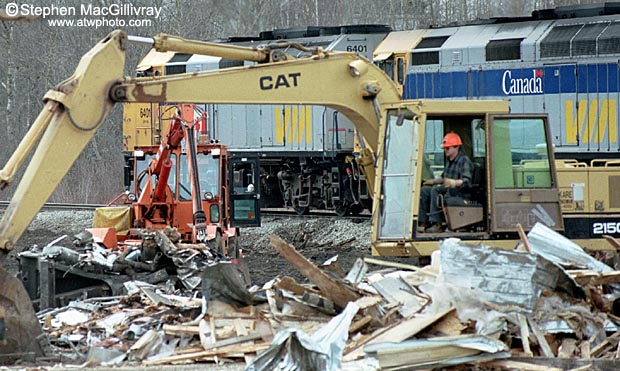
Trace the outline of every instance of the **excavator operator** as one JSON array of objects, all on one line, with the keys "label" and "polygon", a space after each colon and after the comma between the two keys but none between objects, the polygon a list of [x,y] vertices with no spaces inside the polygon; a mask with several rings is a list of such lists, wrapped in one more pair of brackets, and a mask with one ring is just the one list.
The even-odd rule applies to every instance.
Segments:
[{"label": "excavator operator", "polygon": [[442,204],[458,204],[471,198],[470,192],[471,188],[473,173],[473,165],[471,161],[460,149],[462,142],[460,136],[455,133],[449,133],[444,136],[441,146],[448,161],[448,165],[440,178],[428,179],[423,180],[424,187],[422,187],[420,205],[418,227],[419,225],[419,232],[436,233],[443,232],[445,228],[443,224],[444,220],[442,209]]}]

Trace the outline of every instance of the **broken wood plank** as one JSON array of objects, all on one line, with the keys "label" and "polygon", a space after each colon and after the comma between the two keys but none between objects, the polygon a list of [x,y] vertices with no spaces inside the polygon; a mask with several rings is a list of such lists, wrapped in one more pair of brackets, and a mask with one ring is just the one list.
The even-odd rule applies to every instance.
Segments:
[{"label": "broken wood plank", "polygon": [[520,239],[522,242],[525,249],[528,253],[532,253],[532,250],[529,241],[525,232],[521,224],[517,222],[517,228]]},{"label": "broken wood plank", "polygon": [[242,318],[253,319],[257,317],[258,313],[257,306],[250,306],[239,308],[234,306],[217,300],[212,300],[214,301],[210,301],[207,310],[207,315],[211,317],[222,318]]},{"label": "broken wood plank", "polygon": [[237,344],[257,340],[262,338],[263,335],[259,333],[254,333],[249,335],[236,337],[223,340],[216,341],[204,347],[206,350],[223,347],[235,344]]},{"label": "broken wood plank", "polygon": [[519,323],[521,340],[525,354],[530,357],[532,357],[533,353],[531,350],[529,340],[529,334],[530,336],[529,328],[526,317],[522,313],[517,313],[516,315]]},{"label": "broken wood plank", "polygon": [[588,274],[584,273],[580,275],[574,276],[575,280],[582,285],[604,285],[614,283],[620,283],[620,271],[613,271],[609,272],[601,273],[596,272],[592,272]]},{"label": "broken wood plank", "polygon": [[[237,335],[241,337],[249,335],[248,331],[243,323],[240,319],[235,319],[234,321],[234,325]],[[253,356],[249,354],[244,354],[244,358],[246,365],[251,363],[254,357],[255,356]]]},{"label": "broken wood plank", "polygon": [[573,368],[569,370],[565,370],[568,371],[589,371],[594,370],[594,368],[593,364],[587,364],[580,367]]},{"label": "broken wood plank", "polygon": [[603,235],[603,237],[607,242],[611,244],[613,248],[617,250],[617,251],[620,250],[620,241],[612,236],[608,235]]},{"label": "broken wood plank", "polygon": [[[209,319],[209,327],[211,328],[210,339],[211,341],[206,342],[206,344],[202,344],[205,349],[210,346],[213,343],[217,342],[217,336],[215,332],[216,327],[215,323],[215,319],[212,315]],[[217,355],[215,357],[215,362],[219,364],[219,359]]]},{"label": "broken wood plank", "polygon": [[393,262],[385,261],[378,259],[364,257],[364,262],[371,264],[391,267],[401,269],[409,270],[418,272],[429,275],[435,277],[439,274],[438,273],[426,270],[422,268],[412,265]]},{"label": "broken wood plank", "polygon": [[364,316],[364,317],[357,321],[353,322],[349,328],[349,333],[354,333],[356,332],[367,325],[372,321],[373,317],[369,315]]},{"label": "broken wood plank", "polygon": [[449,313],[437,322],[432,328],[432,332],[438,332],[445,335],[450,335],[452,336],[461,335],[462,333],[467,327],[461,323],[455,311]]},{"label": "broken wood plank", "polygon": [[528,317],[528,322],[531,329],[535,336],[542,351],[544,356],[552,358],[555,356],[548,343],[544,336],[538,327],[538,326],[532,319]]},{"label": "broken wood plank", "polygon": [[207,322],[204,318],[200,320],[199,325],[199,336],[200,342],[204,350],[207,346],[213,342],[211,339],[211,334],[213,330],[210,326],[209,322]]},{"label": "broken wood plank", "polygon": [[143,361],[142,364],[147,366],[167,364],[170,363],[201,360],[206,357],[210,357],[219,356],[224,357],[230,354],[235,354],[256,353],[268,348],[271,344],[265,341],[264,343],[244,345],[235,344],[220,348],[201,351],[199,352],[176,355],[148,361]]},{"label": "broken wood plank", "polygon": [[356,344],[356,347],[343,357],[343,362],[352,361],[364,356],[364,351],[362,345],[373,344],[383,342],[399,342],[408,339],[423,330],[454,310],[454,308],[449,308],[448,310],[442,311],[430,316],[418,316],[397,322],[389,326],[378,331],[363,342]]},{"label": "broken wood plank", "polygon": [[608,351],[618,346],[617,342],[620,337],[620,331],[618,331],[613,334],[609,336],[603,341],[599,344],[590,350],[591,357],[597,358]]},{"label": "broken wood plank", "polygon": [[286,290],[291,292],[297,295],[302,295],[306,292],[310,292],[316,294],[322,294],[317,290],[297,283],[292,277],[286,276],[275,281],[274,286],[282,290]]},{"label": "broken wood plank", "polygon": [[581,358],[583,358],[587,359],[591,358],[590,349],[590,343],[587,341],[582,341],[580,345]]},{"label": "broken wood plank", "polygon": [[363,296],[359,299],[354,302],[359,306],[360,310],[375,306],[383,301],[382,297],[378,295],[367,295]]},{"label": "broken wood plank", "polygon": [[177,325],[172,325],[164,324],[163,327],[164,333],[168,335],[183,335],[187,334],[192,335],[197,335],[201,332],[199,326]]},{"label": "broken wood plank", "polygon": [[567,338],[563,339],[558,351],[558,358],[572,358],[577,348],[577,340],[572,338]]},{"label": "broken wood plank", "polygon": [[330,277],[302,255],[296,251],[294,247],[275,235],[271,235],[270,240],[270,244],[277,249],[284,258],[295,267],[307,278],[317,286],[321,290],[322,294],[342,308],[346,306],[348,302],[356,300],[361,296],[339,282]]}]

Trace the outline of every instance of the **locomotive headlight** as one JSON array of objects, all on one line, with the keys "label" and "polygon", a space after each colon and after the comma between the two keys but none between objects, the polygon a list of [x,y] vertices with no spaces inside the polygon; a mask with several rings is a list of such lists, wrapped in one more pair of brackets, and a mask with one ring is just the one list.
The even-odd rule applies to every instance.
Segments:
[{"label": "locomotive headlight", "polygon": [[354,60],[348,64],[350,74],[354,77],[359,77],[366,73],[368,69],[368,65],[361,60]]}]

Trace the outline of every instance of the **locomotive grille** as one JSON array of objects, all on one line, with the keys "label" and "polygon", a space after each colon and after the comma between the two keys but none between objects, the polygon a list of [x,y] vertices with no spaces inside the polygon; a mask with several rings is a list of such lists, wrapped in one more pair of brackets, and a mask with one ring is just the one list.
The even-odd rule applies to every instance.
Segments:
[{"label": "locomotive grille", "polygon": [[560,26],[554,27],[540,44],[540,52],[542,58],[563,57],[570,57],[570,46],[571,40],[576,33],[581,29],[583,25],[571,25],[569,26]]},{"label": "locomotive grille", "polygon": [[597,23],[586,25],[580,30],[573,40],[573,56],[589,55],[596,56],[596,42],[597,38],[601,33],[608,25],[610,23]]},{"label": "locomotive grille", "polygon": [[517,39],[495,40],[491,40],[486,46],[486,61],[514,60],[518,60],[521,59],[521,50],[520,48],[523,38],[519,38]]},{"label": "locomotive grille", "polygon": [[620,22],[615,22],[610,24],[608,28],[603,32],[599,38],[599,54],[615,54],[620,53]]}]

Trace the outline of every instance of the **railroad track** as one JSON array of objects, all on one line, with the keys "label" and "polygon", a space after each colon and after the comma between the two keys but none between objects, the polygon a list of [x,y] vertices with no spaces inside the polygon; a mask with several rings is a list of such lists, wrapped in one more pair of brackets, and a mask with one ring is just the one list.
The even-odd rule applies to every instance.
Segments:
[{"label": "railroad track", "polygon": [[[313,211],[308,214],[302,215],[298,215],[295,211],[282,208],[276,209],[262,209],[260,214],[264,217],[284,217],[294,219],[324,218],[341,219],[369,219],[372,215],[367,211],[355,216],[349,215],[350,216],[338,217],[333,211]],[[46,203],[41,210],[93,210],[97,208],[107,206],[103,204],[89,204],[67,203]],[[0,201],[0,209],[6,209],[10,201]]]},{"label": "railroad track", "polygon": [[311,211],[310,213],[302,215],[297,214],[295,211],[288,209],[281,209],[261,209],[261,217],[283,217],[295,219],[321,218],[340,219],[356,220],[363,219],[371,219],[371,214],[366,211],[355,216],[351,215],[341,217],[336,215],[333,211]]},{"label": "railroad track", "polygon": [[[47,203],[43,206],[42,210],[93,210],[99,207],[107,206],[102,204],[88,204],[66,203]],[[0,201],[0,209],[5,209],[8,205],[10,201]]]}]

